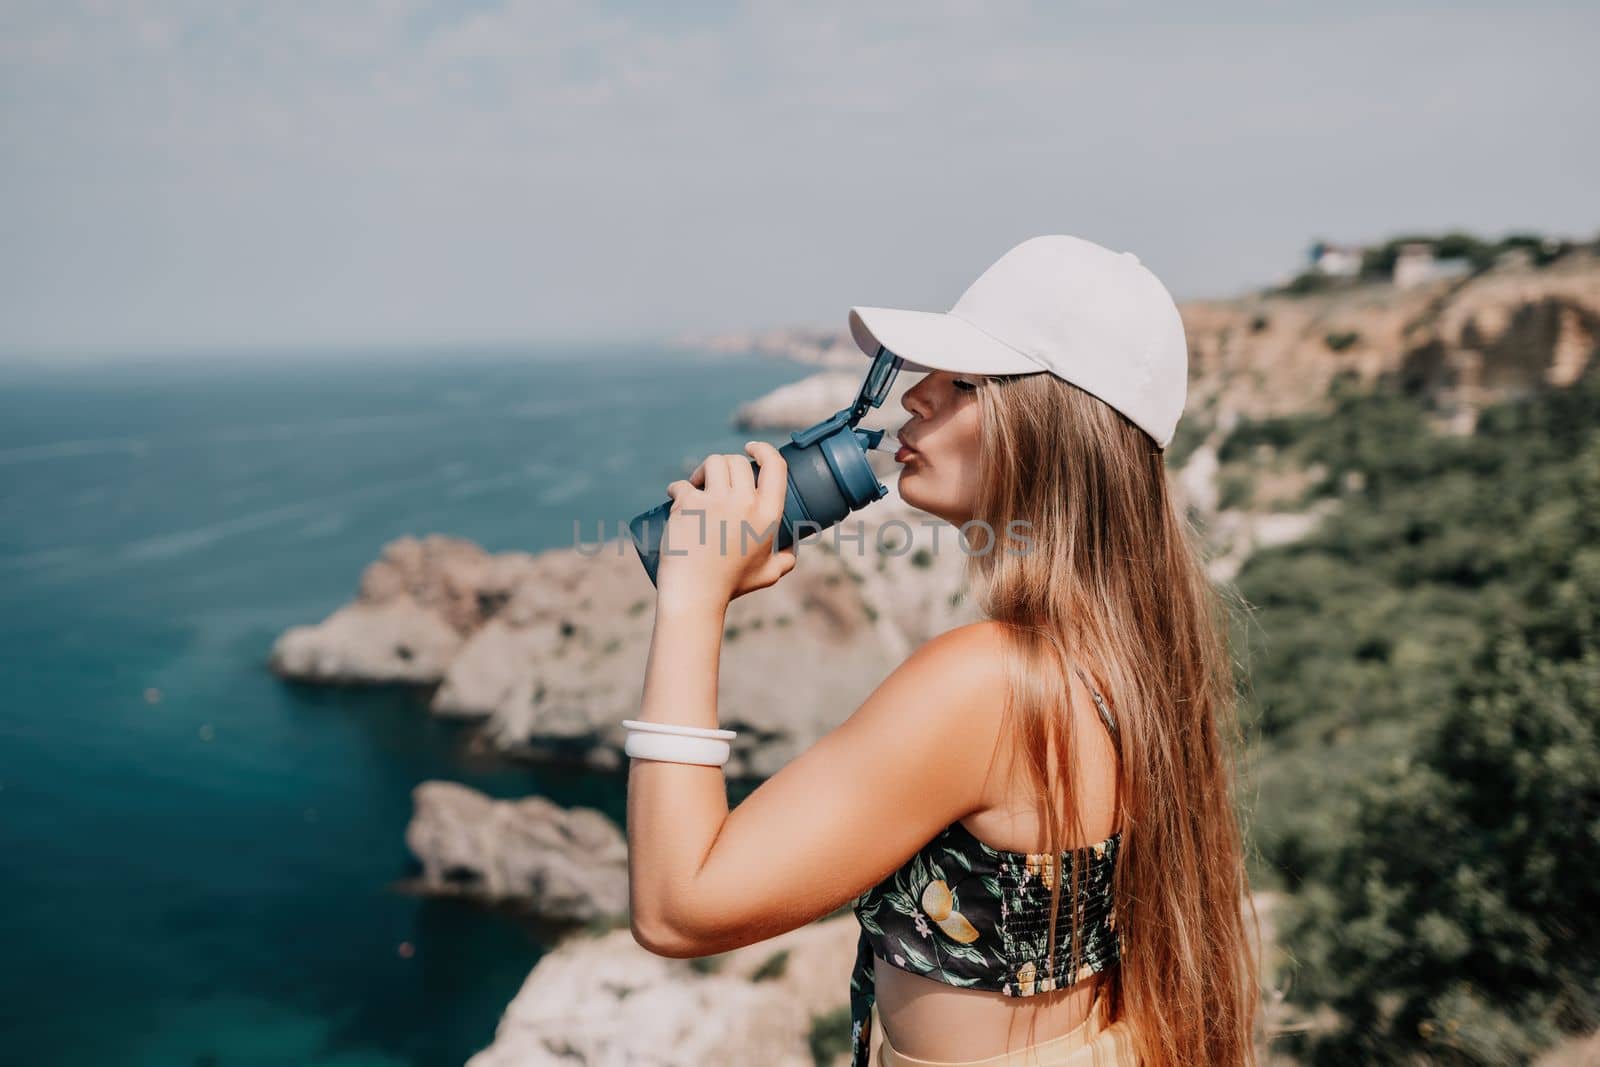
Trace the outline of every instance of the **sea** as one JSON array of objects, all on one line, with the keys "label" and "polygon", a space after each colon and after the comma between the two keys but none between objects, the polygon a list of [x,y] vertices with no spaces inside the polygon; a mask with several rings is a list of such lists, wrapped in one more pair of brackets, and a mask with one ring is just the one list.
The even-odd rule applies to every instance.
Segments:
[{"label": "sea", "polygon": [[434,719],[415,689],[293,685],[267,669],[271,643],[289,626],[320,621],[355,596],[361,572],[393,538],[441,533],[469,539],[492,551],[566,548],[665,500],[665,486],[710,452],[739,452],[750,435],[731,426],[736,405],[808,373],[795,362],[629,343],[461,350],[197,354],[0,363],[0,1063],[14,1064],[382,1067],[459,1065],[492,1040],[500,1014],[548,945],[526,924],[467,901],[419,898],[396,887],[418,869],[403,842],[414,786],[427,779],[453,779],[502,798],[534,794],[602,809],[622,826],[626,785],[620,777],[536,767],[470,753],[470,727]]}]

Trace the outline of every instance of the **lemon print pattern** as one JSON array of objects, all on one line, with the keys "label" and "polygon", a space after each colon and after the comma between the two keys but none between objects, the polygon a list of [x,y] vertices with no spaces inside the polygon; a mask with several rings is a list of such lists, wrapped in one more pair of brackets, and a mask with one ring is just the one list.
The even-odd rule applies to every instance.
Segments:
[{"label": "lemon print pattern", "polygon": [[967,944],[977,939],[979,933],[968,920],[953,908],[953,897],[943,880],[937,879],[929,882],[922,895],[922,908],[939,926],[941,930],[958,943]]}]

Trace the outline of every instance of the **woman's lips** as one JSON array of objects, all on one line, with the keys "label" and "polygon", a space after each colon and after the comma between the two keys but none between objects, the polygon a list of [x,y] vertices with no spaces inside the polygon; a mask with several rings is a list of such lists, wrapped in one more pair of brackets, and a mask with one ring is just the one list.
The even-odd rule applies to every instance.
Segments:
[{"label": "woman's lips", "polygon": [[897,462],[905,463],[918,454],[908,445],[902,444],[893,457]]}]

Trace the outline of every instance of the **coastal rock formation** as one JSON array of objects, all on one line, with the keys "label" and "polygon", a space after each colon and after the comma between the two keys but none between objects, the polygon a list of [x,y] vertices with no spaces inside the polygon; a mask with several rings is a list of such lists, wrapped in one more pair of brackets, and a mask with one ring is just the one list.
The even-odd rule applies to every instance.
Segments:
[{"label": "coastal rock formation", "polygon": [[[478,721],[483,739],[501,751],[533,760],[611,769],[624,767],[622,719],[636,715],[647,660],[655,593],[630,544],[620,539],[570,549],[492,555],[464,540],[434,535],[397,540],[364,575],[359,597],[318,625],[291,628],[273,648],[273,668],[285,676],[323,682],[421,682],[435,685],[430,708],[438,715]],[[800,565],[778,585],[729,605],[719,683],[721,724],[740,731],[726,772],[732,777],[767,777],[851,713],[911,650],[936,634],[977,617],[965,594],[962,552],[953,527],[905,504],[892,490],[888,497],[800,544]],[[434,635],[427,645],[412,635],[401,657],[396,633]]]},{"label": "coastal rock formation", "polygon": [[1218,484],[1221,470],[1217,447],[1231,426],[1218,429],[1192,451],[1187,461],[1172,474],[1171,483],[1176,502],[1198,524],[1205,544],[1207,574],[1215,584],[1231,583],[1251,555],[1260,550],[1297,541],[1309,535],[1338,504],[1334,499],[1324,499],[1311,508],[1278,509],[1281,505],[1297,496],[1312,472],[1296,471],[1284,477],[1282,485],[1260,487],[1261,502],[1250,507],[1224,507]]},{"label": "coastal rock formation", "polygon": [[1471,281],[1416,332],[1396,376],[1402,388],[1428,394],[1445,414],[1454,417],[1458,429],[1470,429],[1476,410],[1497,398],[1572,385],[1600,355],[1600,270],[1584,270],[1582,260],[1557,264],[1536,273],[1530,270],[1494,272]]},{"label": "coastal rock formation", "polygon": [[423,875],[414,888],[432,894],[470,896],[492,901],[517,899],[544,918],[585,923],[595,918],[625,916],[628,910],[627,845],[621,830],[599,810],[577,807],[566,809],[536,794],[513,800],[496,800],[463,785],[446,781],[425,781],[413,789],[414,814],[405,832],[406,845],[423,865]]},{"label": "coastal rock formation", "polygon": [[1469,430],[1477,409],[1487,402],[1540,388],[1570,385],[1600,353],[1600,261],[1590,254],[1574,254],[1542,269],[1502,267],[1468,278],[1442,279],[1405,290],[1378,283],[1310,296],[1249,296],[1232,300],[1188,303],[1181,308],[1190,343],[1191,383],[1189,411],[1210,424],[1226,416],[1262,417],[1315,409],[1325,401],[1332,379],[1348,372],[1365,385],[1393,384],[1429,399],[1447,428]]},{"label": "coastal rock formation", "polygon": [[[862,356],[851,369],[824,371],[786,385],[739,407],[732,416],[735,427],[744,430],[789,430],[805,428],[852,404],[860,390],[869,362]],[[922,378],[920,373],[905,372],[898,375],[880,407],[868,412],[859,425],[864,428],[884,428],[894,432],[909,416],[900,402],[904,392]]]},{"label": "coastal rock formation", "polygon": [[433,684],[441,679],[467,637],[498,611],[532,558],[524,553],[490,554],[471,542],[455,538],[433,537],[424,539],[401,538],[385,546],[379,559],[364,569],[357,598],[319,624],[292,627],[275,642],[268,664],[283,677],[322,683],[380,683]]},{"label": "coastal rock formation", "polygon": [[851,403],[862,385],[862,374],[839,370],[821,372],[782,386],[738,408],[732,417],[735,427],[742,430],[799,429],[814,423]]},{"label": "coastal rock formation", "polygon": [[847,984],[860,927],[847,915],[818,921],[775,938],[705,959],[691,961],[658,957],[638,945],[628,929],[614,930],[597,938],[576,935],[565,940],[537,963],[503,1016],[491,1045],[468,1060],[468,1067],[511,1067],[645,1065],[652,1067],[699,1067],[706,1064],[760,1064],[775,1067],[814,1067],[809,1035],[818,1018],[825,1015],[848,1043]]}]

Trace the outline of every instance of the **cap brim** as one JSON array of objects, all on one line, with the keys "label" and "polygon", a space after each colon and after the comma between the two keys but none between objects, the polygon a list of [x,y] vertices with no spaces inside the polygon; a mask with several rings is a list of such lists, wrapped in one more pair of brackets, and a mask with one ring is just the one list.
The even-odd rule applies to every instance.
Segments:
[{"label": "cap brim", "polygon": [[1037,372],[1047,369],[1020,352],[996,340],[952,314],[873,307],[851,307],[849,314],[849,323],[852,335],[859,348],[869,357],[875,357],[880,345],[901,357],[903,368],[913,371],[945,371],[962,373],[999,375]]}]

